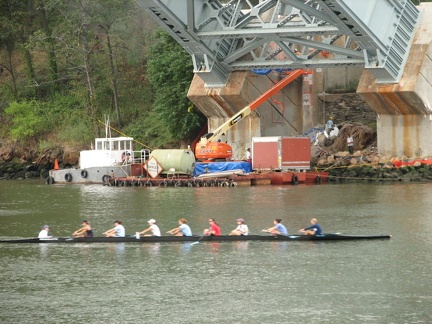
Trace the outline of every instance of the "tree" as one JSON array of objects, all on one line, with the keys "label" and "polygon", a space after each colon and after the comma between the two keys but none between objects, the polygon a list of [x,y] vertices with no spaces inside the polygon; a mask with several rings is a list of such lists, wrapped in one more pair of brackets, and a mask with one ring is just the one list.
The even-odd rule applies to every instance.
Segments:
[{"label": "tree", "polygon": [[12,122],[12,127],[10,130],[10,134],[12,138],[20,140],[24,140],[32,137],[36,135],[42,131],[43,127],[43,120],[40,115],[40,109],[39,105],[37,101],[32,101],[30,102],[24,102],[20,103],[16,102],[12,102],[5,110],[6,114],[7,114],[13,117]]},{"label": "tree", "polygon": [[175,141],[190,140],[194,138],[202,125],[205,123],[205,116],[187,99],[187,92],[193,77],[193,71],[192,62],[189,54],[181,48],[179,44],[164,31],[159,29],[154,33],[153,44],[150,48],[148,55],[147,76],[155,92],[155,101],[153,106],[152,115],[150,119],[155,126],[148,125],[150,132],[164,136],[167,141]]}]

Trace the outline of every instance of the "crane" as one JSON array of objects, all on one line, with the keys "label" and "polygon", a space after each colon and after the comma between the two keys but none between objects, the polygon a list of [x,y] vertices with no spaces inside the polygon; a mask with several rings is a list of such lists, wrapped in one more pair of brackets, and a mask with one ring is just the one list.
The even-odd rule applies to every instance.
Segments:
[{"label": "crane", "polygon": [[222,142],[218,142],[218,139],[228,130],[250,114],[262,104],[288,84],[295,80],[299,76],[312,73],[310,71],[302,69],[298,69],[292,71],[281,80],[251,103],[245,107],[212,132],[204,135],[196,145],[195,150],[195,156],[198,160],[205,161],[225,160],[232,157],[232,149],[230,145]]}]

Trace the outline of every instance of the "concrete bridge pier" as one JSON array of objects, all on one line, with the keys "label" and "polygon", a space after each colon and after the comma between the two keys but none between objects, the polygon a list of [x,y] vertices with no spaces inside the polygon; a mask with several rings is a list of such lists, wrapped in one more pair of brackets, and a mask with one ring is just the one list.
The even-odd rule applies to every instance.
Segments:
[{"label": "concrete bridge pier", "polygon": [[[313,108],[312,90],[313,86],[313,75],[306,75],[298,78],[264,103],[249,116],[231,128],[222,139],[232,146],[234,159],[244,159],[246,148],[251,146],[252,137],[267,136],[293,136],[301,134],[308,130],[318,122],[319,114]],[[214,130],[240,110],[256,99],[286,75],[273,71],[266,75],[260,75],[246,71],[230,73],[227,84],[223,87],[206,87],[204,82],[199,76],[195,75],[188,92],[188,97],[208,118],[209,131]]]},{"label": "concrete bridge pier", "polygon": [[413,41],[401,80],[396,84],[388,84],[376,83],[376,79],[368,71],[364,69],[357,91],[374,111],[378,114],[377,121],[378,152],[383,155],[405,157],[410,158],[432,156],[432,42],[432,4],[423,3],[418,7],[422,14],[421,21]]}]

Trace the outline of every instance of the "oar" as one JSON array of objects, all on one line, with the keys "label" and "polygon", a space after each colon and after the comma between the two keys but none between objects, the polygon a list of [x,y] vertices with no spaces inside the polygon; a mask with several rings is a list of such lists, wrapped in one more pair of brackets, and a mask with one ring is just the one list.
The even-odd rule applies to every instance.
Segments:
[{"label": "oar", "polygon": [[206,236],[204,233],[198,240],[190,244],[193,245],[199,244],[199,243],[204,236]]}]

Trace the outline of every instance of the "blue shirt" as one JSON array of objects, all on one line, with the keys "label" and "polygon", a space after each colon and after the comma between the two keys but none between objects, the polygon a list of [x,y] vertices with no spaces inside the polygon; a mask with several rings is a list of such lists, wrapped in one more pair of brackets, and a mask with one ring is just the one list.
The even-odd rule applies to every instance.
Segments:
[{"label": "blue shirt", "polygon": [[187,224],[184,224],[180,225],[180,228],[184,236],[192,236],[192,232],[190,228]]},{"label": "blue shirt", "polygon": [[318,224],[314,224],[312,225],[307,227],[303,230],[310,230],[315,229],[315,235],[322,235],[323,233],[322,234],[322,229],[320,225]]},{"label": "blue shirt", "polygon": [[280,232],[283,235],[288,235],[288,231],[284,225],[280,223],[279,222],[276,226],[276,230]]},{"label": "blue shirt", "polygon": [[329,130],[333,128],[333,121],[332,120],[328,120],[328,121],[326,125],[327,129],[329,129]]}]

